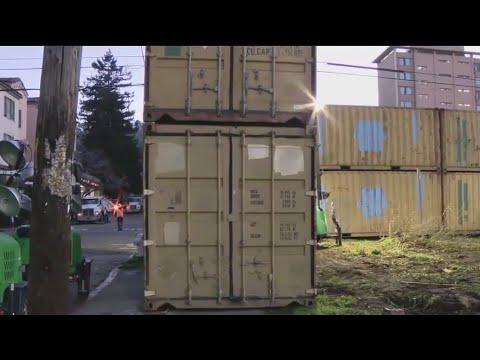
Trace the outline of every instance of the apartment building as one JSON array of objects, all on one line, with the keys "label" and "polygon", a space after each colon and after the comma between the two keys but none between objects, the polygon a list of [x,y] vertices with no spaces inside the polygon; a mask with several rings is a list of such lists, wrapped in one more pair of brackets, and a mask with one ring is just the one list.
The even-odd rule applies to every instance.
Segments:
[{"label": "apartment building", "polygon": [[402,46],[398,47],[390,46],[379,56],[374,61],[379,69],[378,89],[380,106],[410,107],[425,108],[440,108],[462,110],[480,111],[480,53],[470,52],[465,52],[463,46],[418,46],[412,47]]},{"label": "apartment building", "polygon": [[26,126],[27,102],[28,94],[22,81],[18,78],[0,78],[0,114],[1,118],[0,123],[0,139],[13,140],[11,139],[22,140],[27,138],[26,130]]}]

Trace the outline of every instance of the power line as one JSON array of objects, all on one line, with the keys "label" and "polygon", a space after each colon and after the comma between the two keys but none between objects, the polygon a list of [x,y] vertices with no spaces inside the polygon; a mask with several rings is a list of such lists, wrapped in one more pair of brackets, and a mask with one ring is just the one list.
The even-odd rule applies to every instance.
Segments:
[{"label": "power line", "polygon": [[[439,85],[454,86],[466,88],[479,89],[480,92],[480,88],[475,85],[470,85],[460,84],[462,85],[451,83],[445,83],[433,81],[426,80],[408,79],[397,79],[401,81],[416,82],[431,84]],[[381,79],[396,80],[396,77],[389,77],[377,75],[360,74],[354,73],[350,73],[330,71],[317,70],[317,73],[324,73],[342,75],[347,75],[363,77],[367,77]],[[433,76],[441,76],[443,75],[438,75],[422,73],[418,73],[421,74]],[[474,81],[472,78],[468,80]],[[401,71],[402,74],[406,72]],[[348,67],[353,67],[352,65]],[[447,77],[446,75],[442,77]]]},{"label": "power line", "polygon": [[[43,57],[23,57],[21,58],[0,58],[0,61],[14,61],[39,60],[43,60]],[[139,55],[118,55],[120,56],[115,56],[115,58],[140,58],[143,56]],[[82,59],[101,59],[101,56],[82,56]]]},{"label": "power line", "polygon": [[[80,87],[79,90],[84,90],[88,88],[91,89],[97,89],[118,88],[134,87],[139,86],[144,86],[143,82],[138,84],[120,85],[110,86],[112,87],[104,86],[98,86]],[[16,89],[12,88],[10,89],[0,89],[0,92],[21,91],[40,91],[40,89],[38,88],[22,88]]]},{"label": "power line", "polygon": [[332,66],[348,67],[353,68],[364,69],[368,70],[383,71],[399,73],[403,73],[406,71],[401,70],[373,67],[369,66],[365,66],[350,64],[339,63],[325,62],[317,61],[318,64],[324,64]]},{"label": "power line", "polygon": [[[14,71],[33,70],[42,70],[42,67],[26,67],[24,68],[0,68],[0,71]],[[130,64],[126,65],[118,65],[117,68],[125,67],[128,68],[135,68],[140,69],[144,67],[144,65],[142,64]],[[81,66],[81,69],[95,69],[91,66]]]},{"label": "power line", "polygon": [[381,71],[397,73],[407,73],[433,76],[448,77],[448,76],[440,74],[436,74],[428,72],[420,72],[413,70],[401,70],[386,68],[376,67],[364,66],[352,64],[339,63],[325,62],[318,61],[317,63],[322,64],[324,64],[332,66],[345,67],[362,69],[367,70]]}]

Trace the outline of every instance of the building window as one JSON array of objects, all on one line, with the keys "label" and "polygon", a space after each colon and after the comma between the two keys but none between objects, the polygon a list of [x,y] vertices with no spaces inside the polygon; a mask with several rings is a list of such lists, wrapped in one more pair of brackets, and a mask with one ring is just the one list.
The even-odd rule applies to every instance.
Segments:
[{"label": "building window", "polygon": [[417,70],[422,71],[426,71],[427,69],[427,67],[422,65],[418,65],[420,66],[417,66]]},{"label": "building window", "polygon": [[453,104],[450,102],[441,102],[440,105],[443,106],[450,106]]},{"label": "building window", "polygon": [[6,140],[14,140],[14,137],[8,134],[4,133],[3,135],[3,139]]},{"label": "building window", "polygon": [[480,87],[480,78],[476,78],[475,81],[476,86],[479,87]]},{"label": "building window", "polygon": [[11,120],[15,121],[15,102],[9,98],[5,96],[4,99],[4,116]]},{"label": "building window", "polygon": [[476,91],[476,100],[480,100],[480,91]]},{"label": "building window", "polygon": [[460,64],[466,64],[467,65],[471,63],[468,61],[463,61],[461,60],[457,62]]},{"label": "building window", "polygon": [[438,61],[441,63],[451,63],[451,61],[447,59],[439,59]]},{"label": "building window", "polygon": [[468,79],[471,77],[467,75],[458,75],[457,78],[464,79]]},{"label": "building window", "polygon": [[412,59],[408,58],[399,58],[398,60],[398,64],[401,66],[411,66],[412,64]]},{"label": "building window", "polygon": [[400,86],[400,93],[403,95],[412,95],[413,93],[413,87],[407,86]]},{"label": "building window", "polygon": [[472,105],[465,103],[459,103],[458,106],[461,107],[469,107]]},{"label": "building window", "polygon": [[440,91],[445,92],[451,91],[453,89],[449,88],[440,88]]},{"label": "building window", "polygon": [[470,93],[470,90],[468,89],[457,89],[458,92],[463,93]]},{"label": "building window", "polygon": [[22,126],[22,110],[19,109],[18,112],[18,128],[21,128]]},{"label": "building window", "polygon": [[452,75],[450,74],[438,74],[438,76],[447,77],[452,77]]},{"label": "building window", "polygon": [[475,73],[476,72],[480,72],[480,65],[479,63],[475,63],[474,66]]},{"label": "building window", "polygon": [[413,105],[411,101],[400,101],[400,107],[405,108],[412,108]]},{"label": "building window", "polygon": [[423,86],[428,86],[428,82],[423,80],[418,82],[420,83],[419,84]]},{"label": "building window", "polygon": [[402,80],[413,80],[413,73],[407,72],[402,72],[400,73],[399,74],[399,79]]},{"label": "building window", "polygon": [[418,95],[419,99],[425,100],[428,99],[429,96],[426,94],[420,94]]}]

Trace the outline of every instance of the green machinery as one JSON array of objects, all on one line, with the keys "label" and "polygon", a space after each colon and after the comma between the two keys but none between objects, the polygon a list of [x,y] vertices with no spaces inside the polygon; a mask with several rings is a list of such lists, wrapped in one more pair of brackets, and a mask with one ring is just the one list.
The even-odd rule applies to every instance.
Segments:
[{"label": "green machinery", "polygon": [[[330,195],[329,193],[324,191],[324,187],[320,186],[321,191],[318,192],[318,201],[315,208],[315,230],[317,243],[318,245],[323,238],[327,237],[328,229],[327,217],[326,200]],[[331,218],[336,230],[336,244],[340,246],[342,245],[342,230],[338,221],[335,210],[332,205],[331,213],[332,217]]]},{"label": "green machinery", "polygon": [[0,315],[26,315],[26,311],[27,283],[22,280],[21,252],[19,243],[11,236],[4,233],[0,233]]},{"label": "green machinery", "polygon": [[[30,225],[25,225],[16,229],[12,236],[0,232],[0,310],[2,314],[26,314],[26,306],[27,286],[30,263]],[[0,212],[7,217],[14,217],[21,213],[31,213],[31,200],[21,188],[33,179],[33,166],[31,162],[27,164],[24,155],[24,151],[28,145],[21,141],[2,140],[0,144],[0,156],[6,164],[0,167]],[[80,234],[72,229],[70,233],[71,243],[71,254],[69,262],[69,280],[77,283],[79,297],[87,298],[90,292],[90,284],[91,260],[83,258]]]},{"label": "green machinery", "polygon": [[[84,258],[81,243],[81,238],[79,232],[71,228],[70,234],[71,244],[71,249],[69,263],[69,280],[73,282],[77,283],[77,292],[79,297],[83,299],[87,298],[90,292],[90,282],[91,266],[92,260]],[[21,262],[23,273],[23,280],[28,281],[30,258],[30,225],[24,225],[16,229],[12,235],[19,245],[21,250]]]},{"label": "green machinery", "polygon": [[325,238],[327,234],[327,219],[325,210],[322,208],[317,204],[316,209],[315,217],[315,221],[317,241],[318,242],[323,238]]}]

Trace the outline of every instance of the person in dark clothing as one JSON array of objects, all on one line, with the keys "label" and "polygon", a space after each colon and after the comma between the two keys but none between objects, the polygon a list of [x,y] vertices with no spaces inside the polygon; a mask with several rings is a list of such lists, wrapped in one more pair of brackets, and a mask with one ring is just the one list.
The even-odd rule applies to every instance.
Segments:
[{"label": "person in dark clothing", "polygon": [[107,209],[104,209],[103,212],[103,222],[105,223],[109,223],[109,213]]}]

